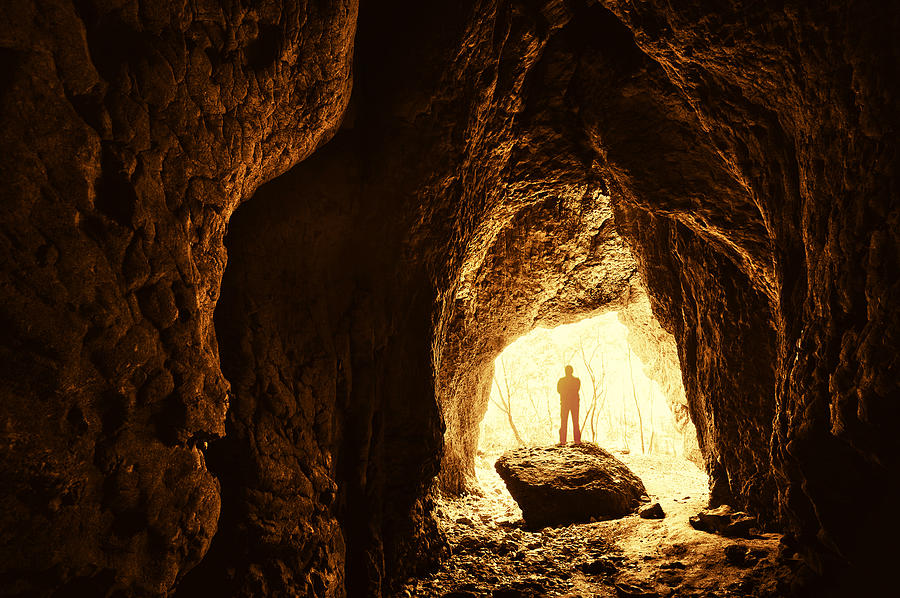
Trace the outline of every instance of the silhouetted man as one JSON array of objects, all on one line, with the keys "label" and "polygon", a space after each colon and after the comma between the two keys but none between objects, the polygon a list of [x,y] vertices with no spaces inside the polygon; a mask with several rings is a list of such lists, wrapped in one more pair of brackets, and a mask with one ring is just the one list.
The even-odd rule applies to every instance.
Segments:
[{"label": "silhouetted man", "polygon": [[565,365],[565,376],[559,379],[557,389],[560,396],[561,416],[561,426],[559,432],[561,446],[566,443],[566,439],[569,413],[571,413],[573,424],[573,431],[574,441],[576,444],[580,443],[579,414],[579,401],[580,379],[573,376],[573,369],[571,365]]}]

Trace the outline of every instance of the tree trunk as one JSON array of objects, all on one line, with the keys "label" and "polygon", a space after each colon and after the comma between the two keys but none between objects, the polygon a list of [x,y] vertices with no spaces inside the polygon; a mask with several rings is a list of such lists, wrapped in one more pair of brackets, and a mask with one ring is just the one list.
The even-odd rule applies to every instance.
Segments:
[{"label": "tree trunk", "polygon": [[628,348],[628,356],[629,372],[631,380],[632,392],[634,401],[639,421],[639,428],[641,443],[642,454],[646,453],[645,452],[642,419],[640,408],[636,396],[636,392],[634,384],[631,356],[630,345]]},{"label": "tree trunk", "polygon": [[501,403],[497,405],[506,415],[510,427],[519,446],[524,446],[525,443],[515,425],[511,411],[511,399],[509,396],[509,389],[508,380],[506,380],[506,375],[505,366],[503,366],[503,372],[505,384],[507,390],[507,394],[505,398],[497,379],[496,374],[495,374],[493,379],[499,395]]}]

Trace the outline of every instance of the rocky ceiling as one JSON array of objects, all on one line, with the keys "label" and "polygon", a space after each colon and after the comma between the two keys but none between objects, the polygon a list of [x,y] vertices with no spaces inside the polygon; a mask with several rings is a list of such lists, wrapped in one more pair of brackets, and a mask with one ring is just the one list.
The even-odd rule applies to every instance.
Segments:
[{"label": "rocky ceiling", "polygon": [[644,281],[656,319],[675,338],[688,405],[711,480],[713,501],[748,509],[795,538],[810,569],[834,595],[887,582],[891,556],[879,540],[900,533],[888,514],[898,499],[898,275],[897,32],[900,10],[879,1],[753,2],[584,0],[395,2],[121,2],[45,0],[10,3],[0,21],[0,135],[2,139],[0,431],[0,594],[14,596],[379,595],[437,554],[441,539],[428,512],[436,475],[445,491],[464,492],[493,355],[531,327],[630,305]]}]

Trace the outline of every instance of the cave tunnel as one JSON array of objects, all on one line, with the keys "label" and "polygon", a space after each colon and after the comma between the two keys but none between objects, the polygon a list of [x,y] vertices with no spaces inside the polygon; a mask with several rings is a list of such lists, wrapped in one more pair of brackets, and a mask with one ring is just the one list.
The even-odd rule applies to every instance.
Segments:
[{"label": "cave tunnel", "polygon": [[[893,594],[898,492],[900,229],[897,138],[900,7],[875,0],[686,2],[595,0],[148,2],[25,0],[4,4],[0,28],[1,209],[0,341],[0,596],[534,596],[872,596]],[[478,485],[479,436],[500,352],[529,332],[614,312],[629,330],[629,345],[642,362],[664,359],[676,376],[695,435],[703,497],[670,497],[661,521],[635,515],[532,530],[481,509],[494,489]],[[753,520],[752,534],[737,538],[690,528],[691,508]],[[527,568],[502,579],[484,567],[498,561]]]}]

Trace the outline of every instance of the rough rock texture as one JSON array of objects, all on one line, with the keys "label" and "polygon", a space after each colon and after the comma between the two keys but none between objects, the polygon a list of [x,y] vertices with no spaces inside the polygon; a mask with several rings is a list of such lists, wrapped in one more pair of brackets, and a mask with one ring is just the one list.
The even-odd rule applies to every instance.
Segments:
[{"label": "rough rock texture", "polygon": [[[754,502],[755,509],[771,513],[774,489],[767,451],[774,413],[773,394],[774,327],[764,292],[771,260],[763,225],[751,218],[757,209],[719,157],[699,118],[670,81],[666,70],[637,48],[628,29],[605,9],[594,6],[579,23],[600,32],[582,54],[577,87],[586,104],[581,113],[603,162],[599,166],[617,197],[617,226],[633,242],[644,279],[650,288],[660,323],[676,337],[690,410],[713,483],[712,502]],[[747,272],[762,281],[755,288]],[[734,246],[741,241],[747,247],[740,252]],[[700,197],[709,197],[709,203],[699,203]]]},{"label": "rough rock texture", "polygon": [[640,507],[638,513],[641,518],[648,519],[661,519],[665,518],[665,513],[659,502],[654,502],[654,503]]},{"label": "rough rock texture", "polygon": [[5,3],[0,28],[0,177],[3,181],[0,238],[2,277],[0,365],[0,514],[3,593],[58,592],[100,596],[115,589],[138,595],[163,595],[203,556],[216,529],[220,501],[217,481],[208,473],[202,451],[206,440],[224,433],[227,383],[221,375],[212,318],[225,261],[222,240],[228,215],[260,184],[309,154],[336,128],[348,99],[356,10],[351,0],[318,6],[297,2],[261,2],[253,8],[205,3],[72,2],[61,1]]},{"label": "rough rock texture", "polygon": [[[878,539],[900,531],[879,515],[898,501],[900,292],[896,69],[900,7],[873,0],[718,2],[508,0],[373,3],[357,18],[355,2],[162,3],[44,0],[6,3],[0,23],[0,252],[0,423],[0,574],[3,593],[159,595],[169,592],[209,550],[208,561],[181,585],[185,596],[220,583],[242,593],[379,594],[432,550],[426,490],[440,463],[447,489],[464,489],[492,356],[521,331],[626,304],[636,265],[660,325],[676,339],[687,403],[713,485],[712,502],[729,504],[792,532],[806,561],[840,594],[844,580],[865,580],[876,595],[891,564]],[[234,220],[233,270],[213,326],[225,260],[223,238],[229,217],[259,186],[315,152],[336,131],[349,100],[351,57],[358,75],[339,140],[266,191]],[[226,423],[228,383],[221,373],[216,334],[235,395]]]},{"label": "rough rock texture", "polygon": [[252,201],[234,216],[228,242],[230,260],[215,318],[224,371],[234,390],[227,437],[210,448],[210,467],[221,476],[223,487],[222,533],[215,539],[207,561],[190,576],[191,595],[203,595],[214,585],[223,593],[293,595],[344,595],[345,559],[349,595],[377,595],[387,581],[386,573],[397,571],[408,543],[427,532],[426,545],[412,548],[426,554],[439,538],[426,525],[420,501],[435,473],[441,438],[439,411],[433,398],[428,331],[434,295],[415,296],[409,290],[422,277],[413,264],[397,269],[400,245],[389,251],[383,244],[403,221],[379,219],[385,201],[362,202],[378,192],[378,185],[365,185],[354,165],[354,135],[342,133],[316,156],[259,191]]},{"label": "rough rock texture", "polygon": [[522,448],[506,452],[496,462],[496,470],[521,509],[526,525],[533,528],[568,524],[606,518],[620,517],[633,512],[637,509],[646,493],[643,483],[628,467],[609,453],[592,442],[574,445]]},{"label": "rough rock texture", "polygon": [[[900,326],[896,313],[898,251],[896,189],[898,168],[895,64],[900,10],[877,2],[837,2],[810,7],[803,3],[696,3],[676,11],[666,2],[606,3],[631,31],[641,52],[624,61],[620,52],[603,63],[614,76],[597,80],[597,109],[589,118],[606,165],[612,195],[620,198],[620,230],[632,240],[662,324],[676,336],[692,413],[721,500],[728,496],[767,519],[776,514],[802,541],[808,562],[818,571],[879,586],[889,566],[877,538],[897,533],[896,521],[884,528],[872,515],[898,499],[898,441],[894,429],[898,418],[897,333]],[[770,414],[775,416],[769,462]]]},{"label": "rough rock texture", "polygon": [[[445,65],[455,50],[455,29],[439,35],[452,21],[452,11],[431,13],[410,3],[361,10],[353,98],[341,131],[321,152],[265,187],[233,217],[228,243],[230,261],[215,319],[224,371],[233,384],[234,400],[228,419],[233,432],[210,448],[211,467],[222,476],[224,532],[214,540],[207,560],[187,579],[180,593],[200,596],[211,587],[242,594],[379,596],[437,552],[442,540],[430,515],[426,493],[437,471],[442,445],[441,415],[434,394],[431,326],[438,293],[426,268],[446,252],[447,239],[425,230],[419,235],[409,233],[442,204],[419,194],[431,175],[449,170],[452,143],[438,136],[447,113],[433,116],[416,101],[431,102],[441,84],[442,69],[430,65],[433,60]],[[415,40],[420,52],[408,53],[408,41]],[[409,72],[422,72],[422,78],[410,82]]]}]

